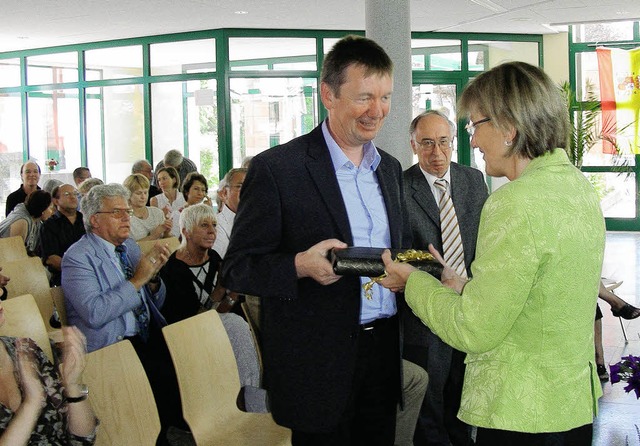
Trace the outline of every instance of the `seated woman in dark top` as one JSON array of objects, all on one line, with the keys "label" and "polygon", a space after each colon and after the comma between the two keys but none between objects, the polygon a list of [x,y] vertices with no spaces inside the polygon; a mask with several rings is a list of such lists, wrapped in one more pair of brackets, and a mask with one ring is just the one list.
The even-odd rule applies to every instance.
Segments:
[{"label": "seated woman in dark top", "polygon": [[19,203],[11,212],[0,224],[0,237],[10,237],[20,235],[24,241],[28,255],[38,255],[40,244],[41,227],[43,222],[53,215],[55,211],[50,193],[41,190],[37,190],[28,196],[25,203]]},{"label": "seated woman in dark top", "polygon": [[[86,389],[82,384],[82,375],[85,365],[85,353],[86,349],[84,337],[80,331],[74,327],[66,327],[62,329],[64,334],[63,363],[59,373],[40,348],[31,339],[0,336],[0,444],[8,444],[13,446],[30,445],[66,445],[77,446],[94,444],[97,422],[86,394]],[[0,304],[0,326],[5,323],[4,310]]]},{"label": "seated woman in dark top", "polygon": [[221,258],[212,248],[216,235],[216,214],[214,209],[206,204],[195,204],[185,208],[180,215],[180,229],[182,237],[182,243],[179,249],[172,254],[160,273],[166,287],[166,297],[162,312],[168,323],[173,323],[195,315],[203,311],[215,308],[219,312],[231,343],[238,366],[241,386],[243,386],[244,408],[249,412],[266,412],[265,393],[260,387],[260,374],[257,356],[248,325],[240,316],[228,312],[237,301],[237,294],[228,291],[216,284]]}]

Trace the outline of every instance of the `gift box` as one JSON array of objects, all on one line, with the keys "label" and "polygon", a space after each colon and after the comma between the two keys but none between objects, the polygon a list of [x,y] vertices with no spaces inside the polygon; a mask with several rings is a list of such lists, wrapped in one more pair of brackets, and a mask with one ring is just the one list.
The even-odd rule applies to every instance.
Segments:
[{"label": "gift box", "polygon": [[[385,269],[381,256],[386,248],[356,247],[341,249],[335,249],[331,251],[331,259],[334,272],[338,275],[358,276],[367,277],[377,277],[383,275]],[[413,250],[391,249],[391,254],[393,259],[407,263],[440,279],[443,268],[441,264],[436,260],[425,250],[421,251]]]}]

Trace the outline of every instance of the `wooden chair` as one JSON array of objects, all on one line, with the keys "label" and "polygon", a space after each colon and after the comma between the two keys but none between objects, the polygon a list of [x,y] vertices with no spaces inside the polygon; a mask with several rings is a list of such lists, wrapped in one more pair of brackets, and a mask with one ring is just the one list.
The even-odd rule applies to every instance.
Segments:
[{"label": "wooden chair", "polygon": [[0,266],[3,266],[5,263],[27,258],[28,257],[24,241],[21,236],[12,236],[14,237],[0,238]]},{"label": "wooden chair", "polygon": [[87,354],[86,368],[82,377],[90,390],[90,400],[94,411],[100,422],[97,433],[96,446],[129,445],[154,446],[160,431],[160,421],[151,388],[142,365],[130,342],[125,340]]},{"label": "wooden chair", "polygon": [[170,253],[172,253],[178,249],[180,245],[180,242],[177,237],[169,237],[162,239],[158,240],[154,240],[142,241],[137,242],[140,247],[143,254],[148,253],[157,242],[167,243],[169,246]]},{"label": "wooden chair", "polygon": [[33,296],[26,294],[27,295],[15,296],[3,302],[6,322],[0,328],[0,335],[5,336],[31,338],[43,351],[53,364],[54,359],[47,331]]},{"label": "wooden chair", "polygon": [[276,424],[269,413],[247,413],[239,410],[236,401],[240,388],[237,366],[230,342],[217,312],[211,310],[162,328],[177,374],[184,415],[198,446],[218,445],[233,446],[231,445],[274,446],[291,444],[291,431]]},{"label": "wooden chair", "polygon": [[54,305],[50,290],[49,281],[44,267],[41,262],[41,259],[36,257],[28,257],[24,259],[6,263],[3,266],[3,273],[11,278],[6,287],[9,294],[9,300],[14,296],[25,294],[31,294],[34,298],[42,316],[47,331],[54,331],[57,329],[49,324],[50,319],[53,313]]},{"label": "wooden chair", "polygon": [[60,286],[50,287],[50,293],[53,300],[54,306],[57,311],[60,322],[64,326],[68,325],[67,322],[66,311],[66,307],[63,290]]}]

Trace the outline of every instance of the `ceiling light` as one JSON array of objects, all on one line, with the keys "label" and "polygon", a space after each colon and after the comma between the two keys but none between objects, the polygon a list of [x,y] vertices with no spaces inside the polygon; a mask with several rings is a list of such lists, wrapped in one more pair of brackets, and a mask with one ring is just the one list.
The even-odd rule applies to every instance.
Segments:
[{"label": "ceiling light", "polygon": [[499,13],[507,12],[507,9],[497,4],[490,0],[471,0],[471,2],[483,7],[484,7],[494,12]]},{"label": "ceiling light", "polygon": [[248,11],[240,10],[236,11],[234,13],[239,15],[243,15],[248,14]]}]

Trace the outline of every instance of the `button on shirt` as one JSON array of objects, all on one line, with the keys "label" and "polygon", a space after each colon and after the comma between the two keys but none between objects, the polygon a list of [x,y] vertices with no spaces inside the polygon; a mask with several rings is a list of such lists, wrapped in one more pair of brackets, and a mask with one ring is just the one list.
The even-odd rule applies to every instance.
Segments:
[{"label": "button on shirt", "polygon": [[[347,212],[354,245],[358,247],[374,247],[391,248],[390,236],[387,212],[383,196],[375,172],[381,160],[380,155],[372,142],[365,144],[363,148],[363,158],[359,166],[355,166],[348,158],[332,137],[325,120],[322,125],[323,134],[328,147]],[[380,318],[385,318],[395,315],[397,311],[395,294],[377,284],[372,287],[372,297],[369,301],[365,296],[364,291],[361,286],[361,300],[360,323],[364,324]],[[361,284],[368,282],[370,278],[360,277]]]}]

